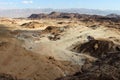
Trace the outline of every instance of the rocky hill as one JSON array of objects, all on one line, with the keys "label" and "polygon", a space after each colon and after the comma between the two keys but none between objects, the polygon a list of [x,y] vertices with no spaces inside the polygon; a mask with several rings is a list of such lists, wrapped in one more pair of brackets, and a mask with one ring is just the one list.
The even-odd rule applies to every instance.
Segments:
[{"label": "rocky hill", "polygon": [[27,18],[35,19],[48,18],[73,18],[78,14],[72,13],[64,13],[56,12],[52,12],[49,14],[43,14],[45,13],[37,14],[33,14]]},{"label": "rocky hill", "polygon": [[37,14],[33,14],[28,17],[28,18],[33,19],[49,19],[47,18],[52,19],[62,18],[65,19],[75,19],[73,18],[78,19],[85,21],[107,21],[108,22],[109,21],[116,22],[120,20],[120,16],[115,14],[110,14],[106,16],[94,15],[83,14],[73,13],[64,13],[56,12],[52,12],[49,14],[43,14],[45,13]]}]

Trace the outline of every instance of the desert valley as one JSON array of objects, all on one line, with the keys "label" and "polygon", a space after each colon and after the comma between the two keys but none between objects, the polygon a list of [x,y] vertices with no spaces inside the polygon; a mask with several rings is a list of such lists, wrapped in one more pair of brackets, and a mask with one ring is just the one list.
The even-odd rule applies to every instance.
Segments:
[{"label": "desert valley", "polygon": [[72,13],[52,12],[48,14],[43,13],[39,14],[32,14],[27,18],[7,18],[1,17],[0,20],[0,80],[120,80],[120,16],[115,14],[111,14],[106,16],[94,15],[84,14]]}]

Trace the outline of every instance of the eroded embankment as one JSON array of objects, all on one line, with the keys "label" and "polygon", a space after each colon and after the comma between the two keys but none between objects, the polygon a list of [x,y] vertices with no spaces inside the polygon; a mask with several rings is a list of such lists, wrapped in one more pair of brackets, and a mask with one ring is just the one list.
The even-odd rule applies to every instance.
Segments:
[{"label": "eroded embankment", "polygon": [[86,53],[94,57],[96,57],[99,59],[94,62],[87,62],[83,65],[82,70],[82,72],[78,72],[75,74],[74,75],[61,78],[57,79],[58,80],[120,80],[120,55],[119,46],[115,44],[111,41],[105,40],[91,40],[91,41],[84,43],[80,45],[75,46],[73,49],[75,51],[79,52]]}]

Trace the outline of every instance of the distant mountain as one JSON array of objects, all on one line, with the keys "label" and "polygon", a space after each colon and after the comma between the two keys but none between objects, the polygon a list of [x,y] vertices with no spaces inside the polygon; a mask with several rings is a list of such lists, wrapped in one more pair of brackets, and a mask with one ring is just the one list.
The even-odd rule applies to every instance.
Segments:
[{"label": "distant mountain", "polygon": [[32,14],[46,13],[50,13],[54,11],[59,12],[74,13],[86,14],[99,15],[104,15],[113,14],[111,13],[119,14],[120,16],[120,11],[108,10],[101,10],[87,9],[81,9],[83,8],[77,9],[72,8],[74,9],[51,9],[47,8],[49,9],[1,9],[0,12],[0,17],[9,17],[13,18],[26,17],[30,16]]},{"label": "distant mountain", "polygon": [[114,14],[110,14],[108,15],[107,16],[107,17],[112,18],[120,18],[120,15]]},{"label": "distant mountain", "polygon": [[72,13],[58,12],[52,12],[48,14],[43,13],[37,14],[33,14],[28,17],[30,19],[58,19],[56,18],[61,19],[61,18],[64,19],[78,19],[85,22],[91,21],[92,22],[96,21],[103,22],[109,21],[110,22],[119,22],[120,20],[120,16],[116,14],[110,14],[105,16],[101,15],[94,15],[86,14]]},{"label": "distant mountain", "polygon": [[52,12],[48,14],[43,13],[37,14],[33,14],[27,18],[36,19],[49,18],[77,18],[82,16],[77,13],[67,13],[63,12],[65,13],[61,12]]}]

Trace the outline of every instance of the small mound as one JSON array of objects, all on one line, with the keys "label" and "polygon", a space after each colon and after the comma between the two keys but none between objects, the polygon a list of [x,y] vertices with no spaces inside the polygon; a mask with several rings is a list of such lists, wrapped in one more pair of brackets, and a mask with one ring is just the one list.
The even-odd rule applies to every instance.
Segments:
[{"label": "small mound", "polygon": [[81,44],[77,45],[71,50],[79,53],[85,53],[90,55],[94,57],[98,57],[96,58],[106,56],[106,54],[111,52],[118,51],[119,51],[119,49],[118,45],[114,44],[112,41],[104,40],[89,40],[91,41]]},{"label": "small mound", "polygon": [[25,28],[30,28],[31,29],[43,27],[46,26],[44,24],[37,22],[28,22],[30,23],[25,23],[20,26],[23,26]]},{"label": "small mound", "polygon": [[52,26],[48,26],[44,31],[43,29],[43,33],[49,33],[56,34],[60,33],[64,31],[64,27],[60,27]]},{"label": "small mound", "polygon": [[86,26],[94,30],[98,28],[99,27],[101,26],[98,25],[89,25],[91,26]]}]

